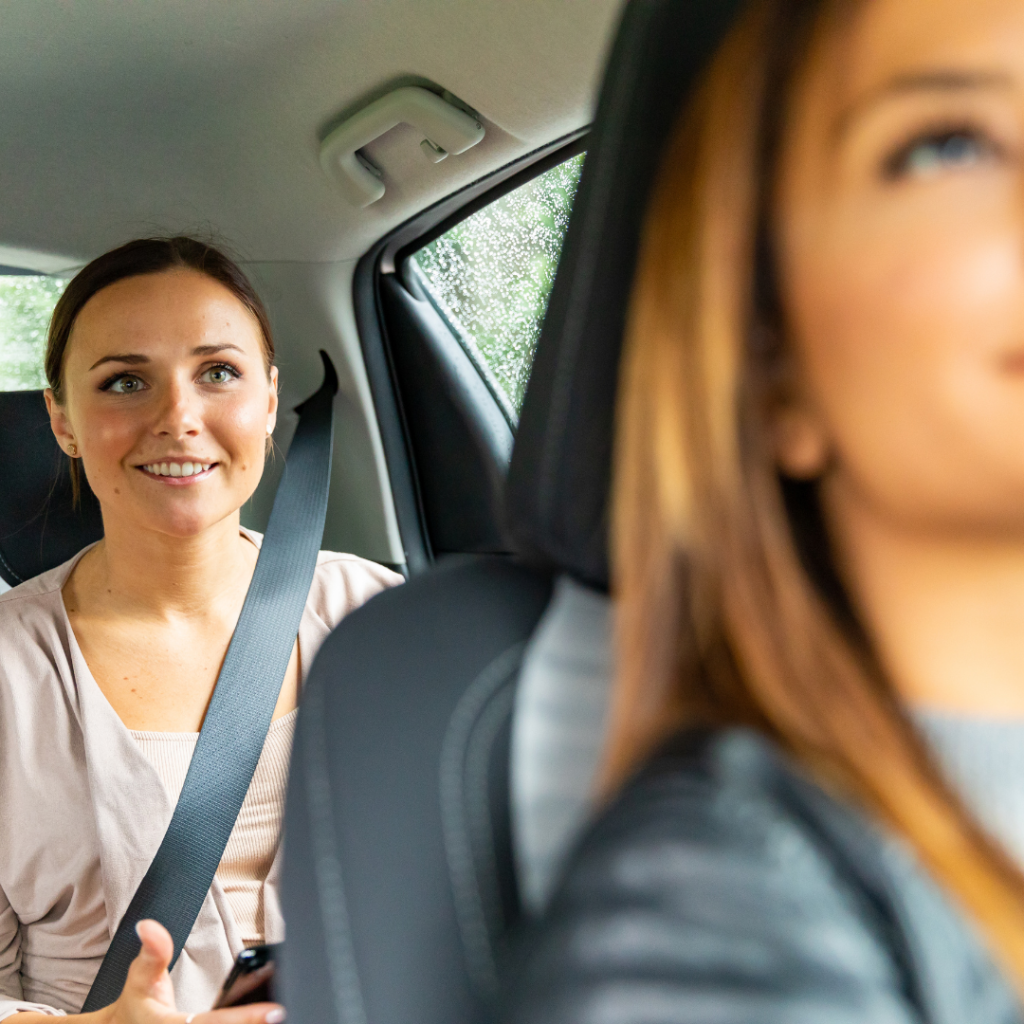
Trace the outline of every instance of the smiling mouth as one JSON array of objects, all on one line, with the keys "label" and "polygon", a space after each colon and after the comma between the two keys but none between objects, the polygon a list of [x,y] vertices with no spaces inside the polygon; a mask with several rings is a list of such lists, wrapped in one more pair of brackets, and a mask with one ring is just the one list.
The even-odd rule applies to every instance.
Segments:
[{"label": "smiling mouth", "polygon": [[149,476],[165,479],[167,481],[191,482],[209,475],[218,464],[215,462],[205,463],[189,461],[166,461],[147,464],[137,467],[140,471]]}]

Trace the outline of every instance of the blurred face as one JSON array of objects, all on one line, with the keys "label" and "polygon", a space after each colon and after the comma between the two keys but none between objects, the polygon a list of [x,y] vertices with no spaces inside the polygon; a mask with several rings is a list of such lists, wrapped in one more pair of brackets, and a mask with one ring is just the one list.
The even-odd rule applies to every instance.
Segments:
[{"label": "blurred face", "polygon": [[902,529],[1024,535],[1024,4],[1019,0],[864,0],[822,30],[797,88],[784,141],[773,217],[783,302],[799,380],[791,400],[779,411],[775,425],[777,455],[782,468],[799,477],[825,473],[826,503],[859,505]]},{"label": "blurred face", "polygon": [[101,504],[108,534],[114,525],[182,537],[193,536],[234,514],[255,490],[263,472],[266,439],[277,418],[276,368],[266,371],[259,326],[248,310],[229,290],[207,276],[188,269],[176,270],[124,279],[100,291],[84,305],[72,329],[65,360],[65,404],[59,407],[47,394],[54,432],[65,451],[75,444],[91,486]]}]

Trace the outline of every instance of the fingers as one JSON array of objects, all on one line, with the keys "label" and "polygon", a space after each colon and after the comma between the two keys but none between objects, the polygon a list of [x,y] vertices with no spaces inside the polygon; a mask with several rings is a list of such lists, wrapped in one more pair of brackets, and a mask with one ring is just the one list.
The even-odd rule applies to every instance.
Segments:
[{"label": "fingers", "polygon": [[126,982],[126,987],[132,987],[141,992],[147,992],[162,980],[173,956],[173,940],[165,928],[154,920],[143,920],[135,927],[142,945],[141,950],[131,965]]},{"label": "fingers", "polygon": [[158,921],[147,919],[139,922],[136,927],[136,932],[142,944],[142,952],[158,961],[162,962],[165,966],[169,964],[173,954],[173,940],[168,931]]},{"label": "fingers", "polygon": [[209,1011],[193,1015],[188,1018],[183,1018],[183,1022],[187,1020],[191,1024],[280,1024],[287,1018],[283,1007],[272,1003],[258,1003]]}]

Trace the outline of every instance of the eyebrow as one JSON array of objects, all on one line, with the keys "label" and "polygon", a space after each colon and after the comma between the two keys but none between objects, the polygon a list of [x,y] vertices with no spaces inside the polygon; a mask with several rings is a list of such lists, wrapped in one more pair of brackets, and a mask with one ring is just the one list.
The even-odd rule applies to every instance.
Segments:
[{"label": "eyebrow", "polygon": [[[149,357],[142,354],[125,353],[123,354],[112,354],[101,358],[89,368],[89,372],[106,363],[114,362],[132,365],[139,365],[146,364],[151,361]],[[206,345],[198,346],[192,350],[191,355],[196,356],[210,355],[225,351],[232,350],[244,354],[243,350],[239,346],[229,343]]]},{"label": "eyebrow", "polygon": [[983,89],[1006,88],[1015,84],[1010,75],[996,72],[969,72],[950,69],[920,72],[897,76],[858,100],[842,113],[837,120],[835,131],[837,137],[845,134],[854,120],[867,110],[887,100],[914,93],[937,93],[944,94],[970,92]]}]

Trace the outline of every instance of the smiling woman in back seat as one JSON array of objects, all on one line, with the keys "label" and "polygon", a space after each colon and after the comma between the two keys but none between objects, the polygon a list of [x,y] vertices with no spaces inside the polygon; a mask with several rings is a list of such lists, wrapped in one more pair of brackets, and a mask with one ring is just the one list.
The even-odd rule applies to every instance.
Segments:
[{"label": "smiling woman in back seat", "polygon": [[[70,561],[0,596],[0,1016],[24,1024],[81,1007],[115,929],[164,835],[254,570],[261,537],[240,527],[240,510],[260,481],[278,409],[278,374],[266,310],[242,271],[222,253],[193,239],[138,240],[94,260],[69,284],[52,317],[46,361],[51,426],[75,473],[84,472],[103,509],[104,538]],[[188,1012],[200,1024],[249,1024],[279,1018],[280,1010],[267,1005],[209,1012],[220,985],[243,946],[284,938],[277,893],[278,844],[289,753],[301,681],[321,642],[344,615],[401,577],[357,556],[322,552],[260,762],[211,890],[170,977],[171,937],[154,921],[139,925],[143,946],[118,1002],[85,1018],[116,1024],[178,1024]]]}]

